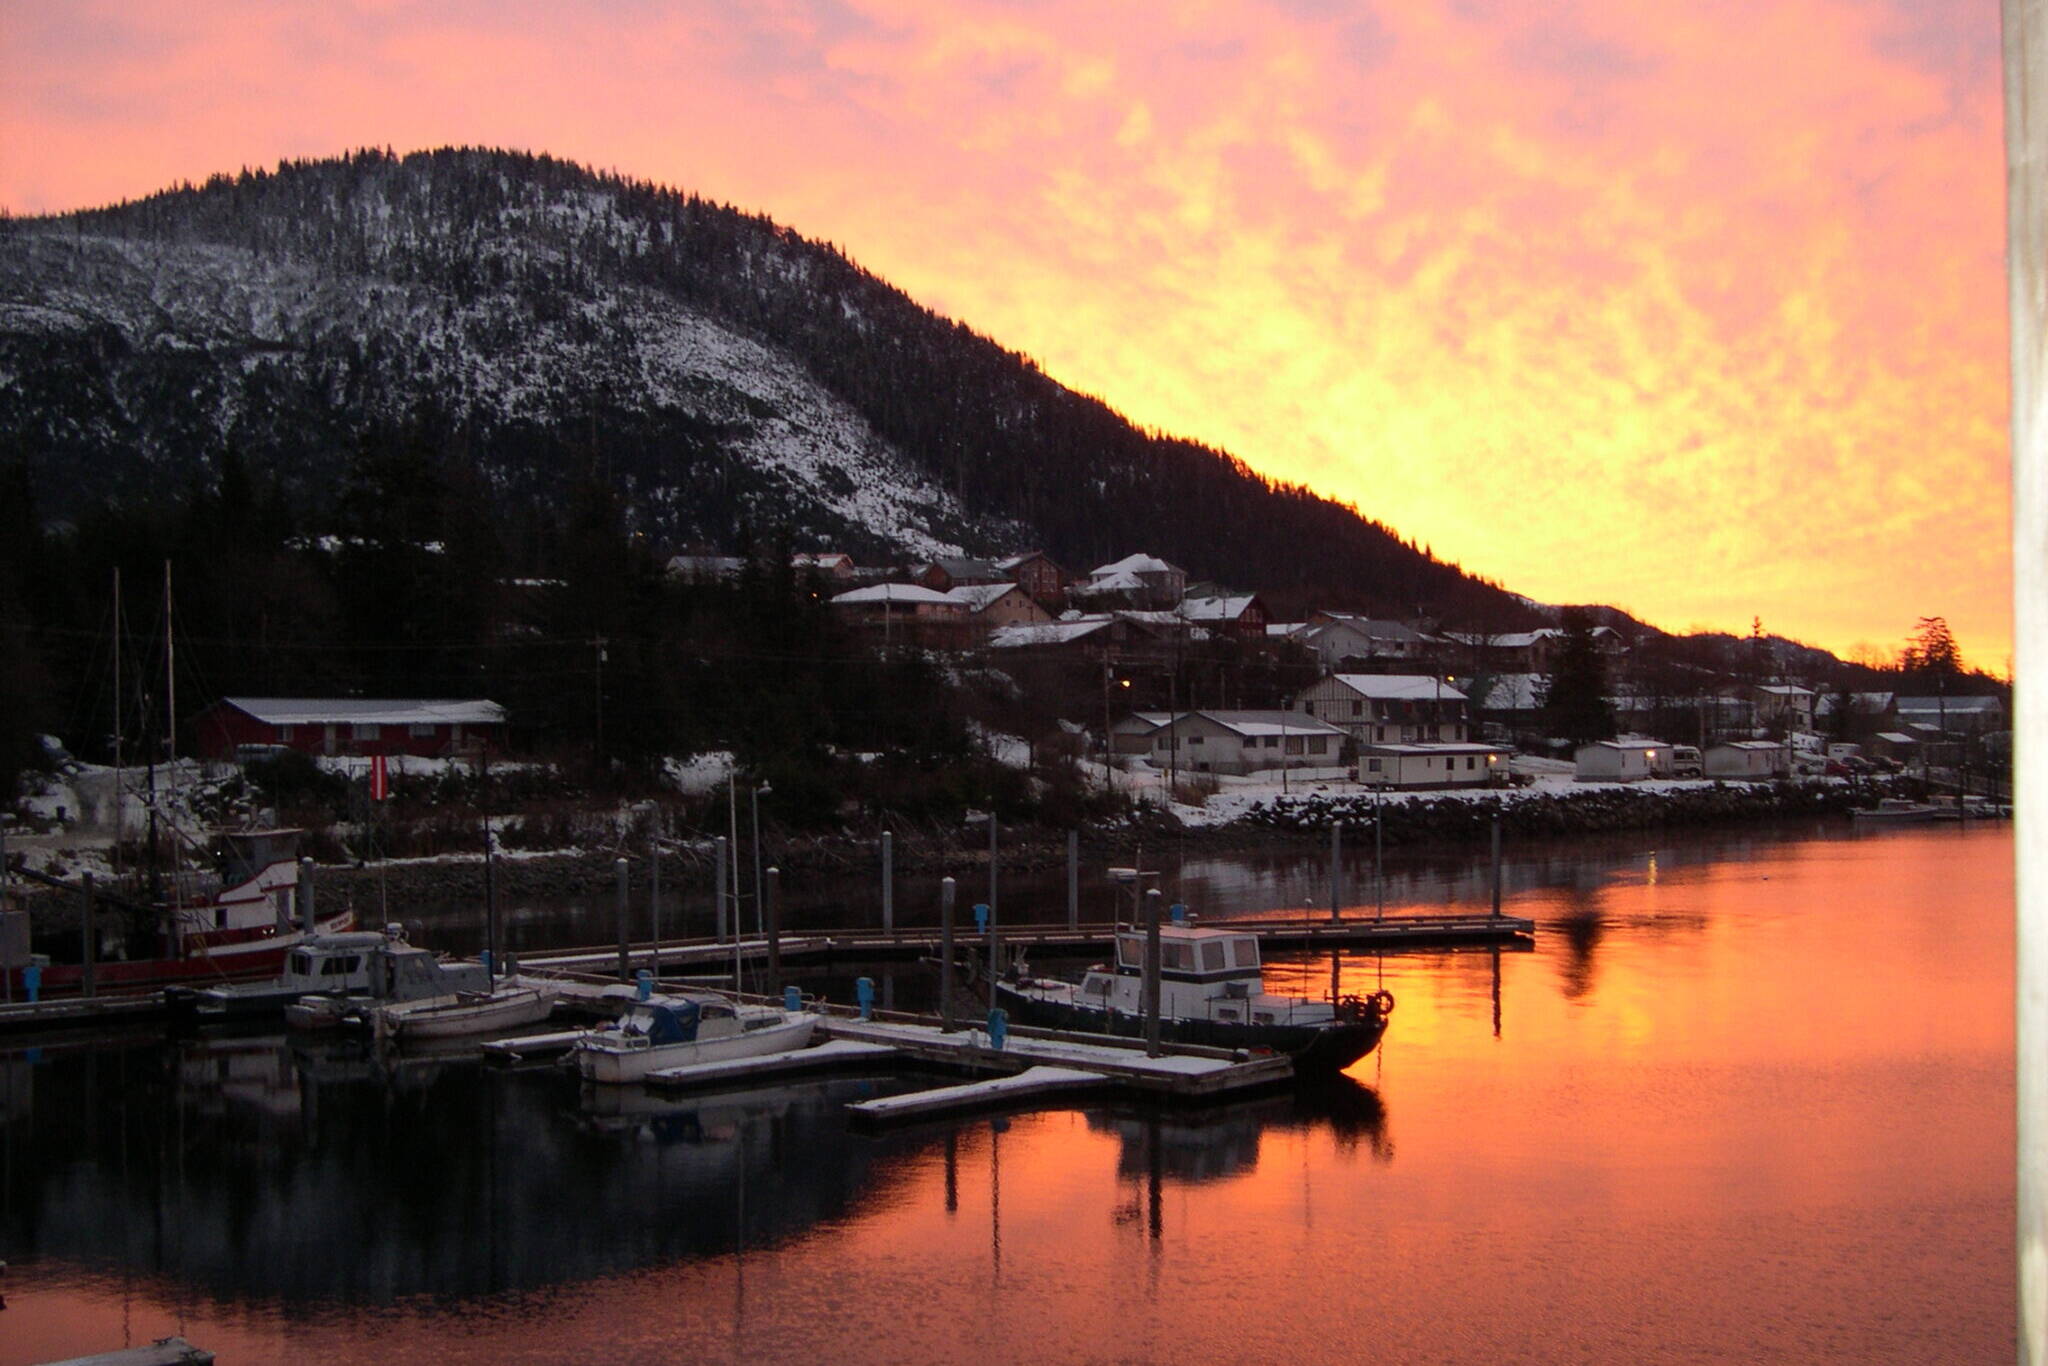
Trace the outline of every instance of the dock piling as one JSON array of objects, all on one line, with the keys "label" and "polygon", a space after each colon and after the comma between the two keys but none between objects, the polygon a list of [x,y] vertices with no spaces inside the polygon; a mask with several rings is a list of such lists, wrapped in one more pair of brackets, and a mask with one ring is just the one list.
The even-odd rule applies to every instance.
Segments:
[{"label": "dock piling", "polygon": [[1079,831],[1073,828],[1067,834],[1067,894],[1068,928],[1073,931],[1079,927],[1079,898],[1078,894],[1079,872]]},{"label": "dock piling", "polygon": [[299,862],[298,896],[302,931],[309,938],[315,934],[316,921],[314,861],[309,857],[302,857]]},{"label": "dock piling", "polygon": [[881,853],[882,927],[886,930],[894,929],[893,884],[893,833],[886,830],[881,833]]},{"label": "dock piling", "polygon": [[954,1029],[952,1007],[952,983],[954,950],[954,914],[956,894],[956,881],[951,877],[945,877],[940,883],[940,1012],[943,1032],[951,1033]]},{"label": "dock piling", "polygon": [[619,981],[625,982],[630,980],[627,916],[629,863],[623,856],[615,860],[615,906],[618,938],[617,953]]},{"label": "dock piling", "polygon": [[780,982],[782,968],[779,918],[780,906],[779,869],[772,866],[766,869],[763,905],[769,981],[771,988]]},{"label": "dock piling", "polygon": [[1498,918],[1502,912],[1501,818],[1497,808],[1491,820],[1491,858],[1492,868],[1491,891],[1491,913]]},{"label": "dock piling", "polygon": [[82,961],[81,994],[88,998],[95,996],[96,958],[96,936],[94,932],[94,878],[92,872],[86,872],[82,877],[83,899],[81,925]]},{"label": "dock piling", "polygon": [[1342,893],[1342,868],[1341,855],[1343,826],[1341,821],[1333,821],[1331,831],[1330,869],[1329,874],[1330,917],[1333,922],[1341,919]]},{"label": "dock piling", "polygon": [[1162,894],[1158,888],[1147,890],[1145,897],[1145,922],[1146,944],[1143,979],[1143,1007],[1145,1018],[1147,1052],[1149,1057],[1157,1058],[1161,1053],[1160,986],[1160,905]]},{"label": "dock piling", "polygon": [[716,849],[715,860],[714,893],[715,915],[715,939],[719,942],[724,942],[727,936],[728,906],[728,843],[726,837],[720,836],[714,840]]}]

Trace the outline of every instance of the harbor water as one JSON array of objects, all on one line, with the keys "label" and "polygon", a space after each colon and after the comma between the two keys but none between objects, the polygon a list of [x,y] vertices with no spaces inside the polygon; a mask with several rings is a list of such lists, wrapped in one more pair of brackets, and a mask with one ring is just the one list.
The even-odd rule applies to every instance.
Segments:
[{"label": "harbor water", "polygon": [[[1384,1044],[1337,1083],[1199,1110],[1097,1103],[872,1134],[848,1127],[845,1102],[924,1084],[906,1075],[851,1075],[690,1098],[585,1090],[561,1067],[493,1068],[463,1056],[379,1057],[352,1043],[257,1034],[0,1045],[0,1364],[41,1361],[182,1335],[232,1362],[1111,1361],[2003,1361],[2014,1355],[2012,832],[2000,824],[1855,831],[1844,822],[1773,834],[1658,836],[1511,852],[1503,909],[1539,923],[1532,950],[1269,959],[1274,990],[1392,990],[1399,1003]],[[1197,907],[1234,911],[1326,905],[1328,873],[1312,856],[1174,856],[1168,889]],[[1483,856],[1406,859],[1385,881],[1387,911],[1485,910],[1491,891]],[[1348,851],[1348,913],[1377,910],[1369,851]],[[522,922],[529,948],[585,927],[535,909]],[[1034,917],[1064,914],[1063,874]],[[919,968],[896,964],[894,986],[915,996]],[[1004,914],[1024,919],[1021,880]]]}]

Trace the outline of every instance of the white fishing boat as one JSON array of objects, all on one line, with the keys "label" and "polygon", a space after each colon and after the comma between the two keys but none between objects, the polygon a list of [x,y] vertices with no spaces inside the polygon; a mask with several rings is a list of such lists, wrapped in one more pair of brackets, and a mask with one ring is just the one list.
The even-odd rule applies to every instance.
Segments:
[{"label": "white fishing boat", "polygon": [[[1316,1000],[1271,994],[1264,989],[1257,936],[1250,932],[1177,926],[1160,926],[1159,1007],[1162,1039],[1225,1048],[1265,1048],[1293,1055],[1298,1072],[1337,1071],[1366,1054],[1380,1041],[1394,1006],[1393,996],[1382,989],[1367,996]],[[1116,936],[1116,962],[1090,968],[1079,983],[1019,974],[1007,975],[994,984],[995,1000],[1021,1022],[1056,1029],[1138,1037],[1145,1036],[1146,1018],[1142,994],[1147,935],[1141,930],[1121,927]]]},{"label": "white fishing boat", "polygon": [[673,993],[631,1003],[614,1026],[592,1032],[577,1040],[572,1053],[579,1074],[588,1081],[609,1084],[636,1082],[663,1068],[770,1054],[802,1048],[810,1042],[819,1016],[776,1006],[736,1002],[714,995]]},{"label": "white fishing boat", "polygon": [[370,1016],[376,1036],[403,1042],[478,1037],[525,1026],[546,1019],[553,1009],[557,993],[552,986],[501,983],[485,991],[460,991],[451,997],[436,997],[378,1007]]}]

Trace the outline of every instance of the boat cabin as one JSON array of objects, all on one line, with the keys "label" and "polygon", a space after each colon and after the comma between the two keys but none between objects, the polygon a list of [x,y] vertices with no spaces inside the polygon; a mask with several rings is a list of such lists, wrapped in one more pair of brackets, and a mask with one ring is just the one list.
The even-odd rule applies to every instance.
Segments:
[{"label": "boat cabin", "polygon": [[[1225,982],[1247,980],[1256,982],[1260,977],[1259,949],[1256,935],[1219,930],[1161,926],[1159,933],[1161,979],[1195,982]],[[1116,944],[1118,972],[1130,975],[1141,975],[1145,968],[1146,936],[1143,932],[1119,931]]]},{"label": "boat cabin", "polygon": [[386,941],[386,934],[373,932],[351,932],[312,939],[292,950],[285,960],[284,984],[310,992],[365,990],[370,985],[369,962]]},{"label": "boat cabin", "polygon": [[[619,1020],[619,1029],[624,1035],[643,1038],[653,1046],[713,1039],[742,1033],[742,1022],[734,1004],[721,999],[701,999],[685,997],[667,997],[632,1003]],[[755,1027],[754,1020],[744,1021],[746,1027]]]}]

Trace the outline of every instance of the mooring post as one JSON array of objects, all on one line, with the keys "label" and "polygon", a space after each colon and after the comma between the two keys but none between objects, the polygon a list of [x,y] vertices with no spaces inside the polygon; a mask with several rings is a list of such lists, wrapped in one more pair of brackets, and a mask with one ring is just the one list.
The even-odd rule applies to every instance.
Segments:
[{"label": "mooring post", "polygon": [[303,857],[299,862],[298,890],[302,933],[309,938],[315,934],[316,921],[314,863],[310,857]]},{"label": "mooring post", "polygon": [[627,918],[629,865],[626,858],[620,856],[615,862],[615,906],[618,941],[618,974],[621,982],[630,981]]},{"label": "mooring post", "polygon": [[487,919],[486,930],[486,952],[490,975],[493,980],[498,976],[501,957],[499,938],[499,922],[495,875],[495,842],[487,820],[485,826],[485,856],[484,863]]},{"label": "mooring post", "polygon": [[998,921],[998,891],[999,853],[998,838],[999,822],[992,809],[988,818],[989,831],[989,889],[988,900],[990,925],[992,932]]},{"label": "mooring post", "polygon": [[650,898],[651,968],[658,977],[661,966],[661,929],[660,856],[659,835],[650,838],[650,875],[651,883]]},{"label": "mooring post", "polygon": [[771,991],[781,984],[779,869],[772,866],[766,869],[763,903],[764,927],[767,945],[768,978]]},{"label": "mooring post", "polygon": [[1496,808],[1491,820],[1492,916],[1499,917],[1502,913],[1501,824],[1500,813]]},{"label": "mooring post", "polygon": [[956,892],[956,883],[953,877],[942,878],[940,886],[940,1013],[943,1032],[953,1032],[952,985],[954,953],[954,916]]},{"label": "mooring post", "polygon": [[1376,918],[1384,919],[1385,897],[1383,866],[1383,803],[1376,792],[1374,822],[1375,842],[1374,875],[1376,902]]},{"label": "mooring post", "polygon": [[1147,891],[1145,898],[1145,959],[1142,983],[1142,1002],[1145,1019],[1147,1052],[1149,1057],[1159,1057],[1161,1050],[1160,990],[1160,916],[1161,892],[1155,888]]},{"label": "mooring post", "polygon": [[881,833],[882,928],[892,930],[894,926],[893,893],[893,833],[886,830]]},{"label": "mooring post", "polygon": [[82,970],[81,989],[82,996],[89,998],[95,996],[96,960],[96,945],[94,931],[94,876],[89,872],[83,875],[83,902],[81,926],[82,958]]},{"label": "mooring post", "polygon": [[1068,929],[1078,930],[1079,834],[1077,829],[1067,832],[1067,891]]},{"label": "mooring post", "polygon": [[715,937],[718,942],[724,942],[727,936],[728,910],[728,842],[726,837],[720,836],[715,839],[715,865],[714,888],[715,918]]},{"label": "mooring post", "polygon": [[1342,875],[1341,870],[1342,821],[1333,821],[1331,832],[1330,871],[1330,915],[1333,922],[1341,920]]}]

